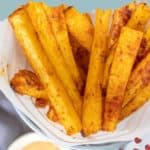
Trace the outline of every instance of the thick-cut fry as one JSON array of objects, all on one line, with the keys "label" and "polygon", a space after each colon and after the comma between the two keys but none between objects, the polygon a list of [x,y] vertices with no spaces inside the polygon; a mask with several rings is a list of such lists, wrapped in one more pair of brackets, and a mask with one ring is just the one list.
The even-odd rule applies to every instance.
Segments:
[{"label": "thick-cut fry", "polygon": [[111,24],[109,39],[108,44],[108,48],[106,53],[107,53],[106,55],[108,56],[105,63],[104,76],[103,83],[102,88],[103,86],[103,91],[106,91],[106,89],[109,77],[110,70],[113,58],[113,55],[115,52],[116,47],[118,39],[119,38],[122,27],[125,26],[131,15],[132,11],[130,10],[128,5],[126,6],[125,6],[115,10],[113,15],[112,26]]},{"label": "thick-cut fry", "polygon": [[131,101],[132,101],[132,100],[137,94],[142,89],[149,83],[150,79],[150,52],[136,67],[133,71],[128,82],[125,94],[123,105],[124,108],[125,106],[125,105]]},{"label": "thick-cut fry", "polygon": [[107,37],[109,22],[111,11],[109,10],[103,11],[99,9],[97,9],[96,14],[96,21],[94,37],[90,58],[89,68],[88,73],[85,91],[84,95],[83,112],[82,120],[83,126],[83,133],[86,137],[87,136],[100,130],[101,129],[102,117],[102,100],[101,85],[103,77],[104,62],[105,58],[106,49]]},{"label": "thick-cut fry", "polygon": [[[115,10],[113,16],[112,24],[111,26],[109,40],[108,47],[109,51],[117,41],[120,35],[121,30],[123,26],[125,26],[131,16],[131,12],[132,13],[128,6],[128,5],[125,6]],[[109,52],[108,53],[109,55]]]},{"label": "thick-cut fry", "polygon": [[34,27],[37,33],[45,52],[46,53],[48,58],[51,62],[55,70],[57,75],[62,82],[71,99],[75,109],[77,113],[81,116],[81,109],[82,101],[78,90],[71,76],[71,74],[66,64],[64,59],[58,46],[55,38],[52,31],[51,26],[45,13],[43,3],[30,2],[25,8],[29,15],[32,21]]},{"label": "thick-cut fry", "polygon": [[105,101],[104,118],[103,126],[104,130],[109,131],[113,131],[116,127],[119,117],[120,114],[123,101],[124,92],[125,92],[126,85],[128,81],[129,76],[136,57],[137,52],[141,42],[143,34],[142,33],[142,32],[131,29],[127,27],[123,27],[118,43],[114,56],[110,72],[109,80],[107,89],[107,93]]},{"label": "thick-cut fry", "polygon": [[145,26],[150,17],[150,7],[144,3],[140,3],[137,7],[135,11],[132,15],[127,24],[128,27],[141,31],[144,31]]},{"label": "thick-cut fry", "polygon": [[54,108],[61,124],[63,125],[66,130],[68,134],[73,134],[79,132],[81,129],[81,123],[79,118],[75,110],[74,109],[69,96],[68,95],[62,83],[57,77],[53,67],[51,64],[50,60],[48,60],[46,56],[43,52],[43,50],[31,23],[31,21],[28,16],[24,9],[21,8],[16,11],[10,16],[9,15],[9,20],[12,26],[15,33],[16,37],[18,40],[23,49],[25,54],[33,69],[39,78],[41,82],[47,90],[48,97],[51,104]]},{"label": "thick-cut fry", "polygon": [[80,74],[75,61],[72,50],[69,40],[68,32],[66,23],[64,14],[63,12],[64,10],[62,6],[56,7],[55,8],[49,7],[46,5],[44,5],[46,13],[50,22],[51,26],[58,45],[61,51],[66,63],[67,64],[73,78],[79,90],[81,90],[83,85]]},{"label": "thick-cut fry", "polygon": [[68,7],[65,11],[65,16],[67,25],[70,33],[80,44],[81,45],[89,51],[91,50],[92,42],[93,40],[94,28],[90,18],[87,14],[83,14],[79,12],[73,7]]},{"label": "thick-cut fry", "polygon": [[138,92],[132,100],[131,102],[130,102],[126,105],[125,106],[122,110],[121,112],[120,119],[121,120],[128,116],[142,106],[148,101],[149,101],[150,95],[150,81],[147,86],[146,86]]}]

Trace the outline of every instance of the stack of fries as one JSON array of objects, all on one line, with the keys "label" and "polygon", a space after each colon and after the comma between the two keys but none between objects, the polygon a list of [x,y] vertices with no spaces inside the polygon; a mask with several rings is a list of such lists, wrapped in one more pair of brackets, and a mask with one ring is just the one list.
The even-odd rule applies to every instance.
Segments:
[{"label": "stack of fries", "polygon": [[10,83],[13,89],[19,94],[33,96],[36,107],[42,107],[49,106],[49,111],[46,113],[49,119],[63,125],[68,135],[72,135],[81,131],[85,137],[102,130],[107,131],[115,131],[118,123],[142,106],[150,97],[150,27],[148,23],[150,16],[150,7],[146,4],[133,2],[115,10],[107,10],[97,9],[95,22],[93,24],[90,17],[87,13],[81,13],[73,7],[69,7],[65,5],[61,5],[57,7],[51,7],[42,2],[30,2],[18,9],[9,16],[9,21],[11,24],[17,39],[23,50],[33,70],[33,72],[24,69],[15,74]]}]

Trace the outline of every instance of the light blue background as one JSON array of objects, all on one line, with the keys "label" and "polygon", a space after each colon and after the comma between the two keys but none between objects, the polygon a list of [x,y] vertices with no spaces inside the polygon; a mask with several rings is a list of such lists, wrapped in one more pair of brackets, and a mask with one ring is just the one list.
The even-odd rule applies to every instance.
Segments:
[{"label": "light blue background", "polygon": [[[122,5],[123,4],[127,3],[133,0],[46,0],[44,1],[50,5],[57,5],[61,3],[66,3],[70,5],[74,5],[77,8],[82,11],[91,11],[95,8],[99,7],[104,8],[114,8]],[[4,19],[5,18],[14,10],[21,5],[27,2],[29,0],[0,0],[0,19]],[[37,1],[43,1],[41,0],[34,0]]]}]

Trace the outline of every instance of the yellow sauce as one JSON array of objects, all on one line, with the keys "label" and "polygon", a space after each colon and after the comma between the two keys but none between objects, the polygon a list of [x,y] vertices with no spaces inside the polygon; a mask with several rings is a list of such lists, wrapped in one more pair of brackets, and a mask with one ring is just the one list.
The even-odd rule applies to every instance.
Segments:
[{"label": "yellow sauce", "polygon": [[22,150],[60,150],[60,149],[51,143],[49,142],[42,142],[38,141],[40,142],[34,142],[24,147]]}]

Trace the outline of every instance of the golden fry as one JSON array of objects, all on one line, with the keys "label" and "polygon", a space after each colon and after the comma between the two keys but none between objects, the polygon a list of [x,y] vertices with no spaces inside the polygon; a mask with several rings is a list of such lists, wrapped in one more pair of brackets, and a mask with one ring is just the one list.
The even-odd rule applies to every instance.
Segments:
[{"label": "golden fry", "polygon": [[51,62],[55,70],[57,75],[63,84],[71,99],[74,107],[77,113],[81,116],[81,109],[82,101],[78,90],[73,80],[70,72],[60,51],[55,38],[52,31],[51,26],[51,25],[48,20],[48,19],[44,10],[44,4],[42,3],[30,2],[25,8],[29,15],[32,21],[34,27],[37,33],[45,52],[46,53],[48,58]]},{"label": "golden fry", "polygon": [[80,73],[76,64],[73,54],[71,46],[69,40],[68,32],[66,23],[64,13],[63,14],[64,8],[62,6],[56,7],[55,8],[49,7],[45,5],[44,5],[46,13],[51,24],[54,35],[56,39],[58,45],[60,49],[66,63],[76,84],[79,90],[81,90],[83,85],[83,83],[81,79]]},{"label": "golden fry", "polygon": [[[113,15],[111,27],[110,32],[109,38],[108,49],[110,50],[114,45],[117,41],[120,35],[121,30],[123,26],[125,26],[131,16],[131,12],[132,13],[128,6],[128,5],[115,10]],[[109,55],[109,52],[108,53]]]},{"label": "golden fry", "polygon": [[80,44],[81,45],[89,51],[91,50],[92,42],[93,40],[94,28],[90,18],[87,14],[83,14],[79,12],[73,7],[68,7],[65,11],[65,16],[67,25],[70,33]]},{"label": "golden fry", "polygon": [[103,87],[103,91],[105,94],[106,90],[106,89],[109,77],[110,71],[111,66],[115,51],[118,39],[120,35],[121,29],[125,26],[128,21],[130,17],[132,12],[129,7],[128,5],[126,6],[125,6],[115,10],[113,15],[112,22],[110,30],[110,32],[108,44],[108,48],[106,53],[108,53],[105,55],[109,57],[106,57],[105,67],[104,72],[104,77],[102,87]]},{"label": "golden fry", "polygon": [[132,101],[131,101],[126,105],[125,106],[122,110],[121,112],[120,119],[121,120],[125,118],[135,111],[139,108],[143,106],[148,100],[149,102],[150,94],[150,83],[149,81],[148,85],[141,89],[135,96],[136,97],[133,97]]},{"label": "golden fry", "polygon": [[109,22],[111,11],[109,10],[103,11],[99,9],[97,9],[96,14],[96,21],[94,37],[90,58],[90,60],[86,85],[84,96],[82,123],[83,125],[83,134],[86,136],[97,132],[101,129],[102,117],[102,103],[101,86],[100,86],[102,82],[103,76],[104,63],[106,50],[107,36]]},{"label": "golden fry", "polygon": [[149,83],[150,79],[150,73],[149,75],[150,68],[149,70],[150,66],[150,52],[136,67],[133,71],[129,79],[126,90],[123,104],[123,107],[125,107],[127,103],[129,103],[140,91],[142,89]]},{"label": "golden fry", "polygon": [[115,52],[112,64],[110,71],[109,80],[108,84],[106,97],[105,102],[105,109],[104,116],[103,129],[107,131],[112,131],[116,128],[121,110],[122,105],[123,101],[123,98],[125,90],[131,70],[135,60],[137,52],[141,42],[143,34],[142,32],[131,29],[127,27],[123,27],[121,34],[119,38],[118,44]]},{"label": "golden fry", "polygon": [[150,17],[150,7],[144,3],[140,3],[137,7],[135,11],[132,15],[127,24],[128,27],[141,31],[144,31],[145,26]]},{"label": "golden fry", "polygon": [[50,62],[47,58],[43,51],[42,47],[36,35],[36,33],[27,14],[22,7],[16,11],[10,16],[9,15],[9,20],[12,26],[15,33],[17,39],[22,47],[27,58],[29,62],[36,74],[47,91],[47,93],[49,100],[51,104],[54,108],[61,124],[63,125],[66,130],[68,134],[73,134],[81,131],[81,123],[79,118],[75,110],[74,109],[69,96],[68,95],[61,82],[57,77],[55,73],[54,69]]}]

